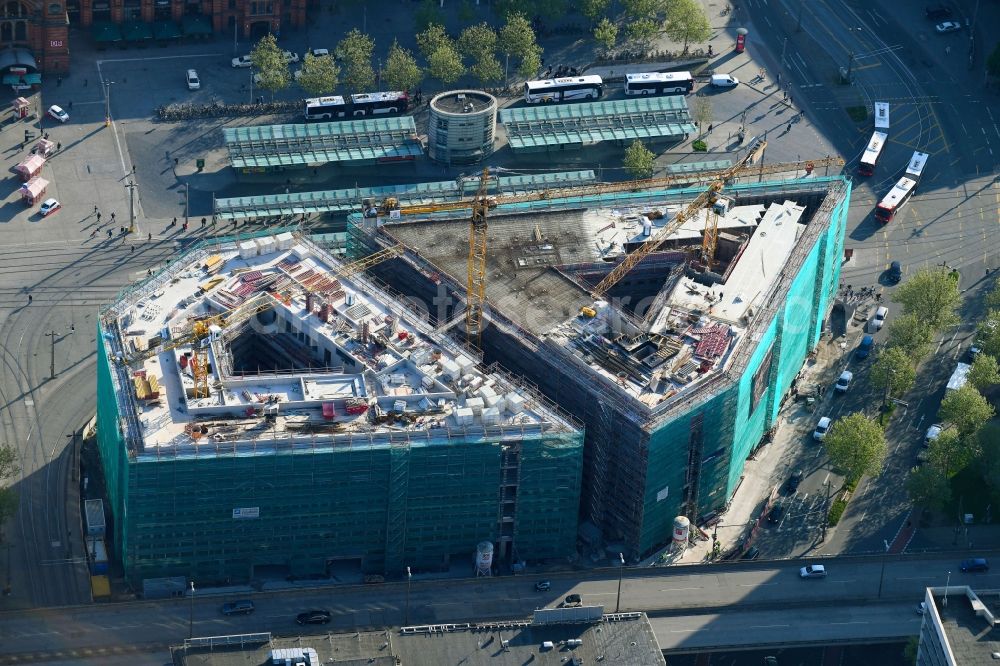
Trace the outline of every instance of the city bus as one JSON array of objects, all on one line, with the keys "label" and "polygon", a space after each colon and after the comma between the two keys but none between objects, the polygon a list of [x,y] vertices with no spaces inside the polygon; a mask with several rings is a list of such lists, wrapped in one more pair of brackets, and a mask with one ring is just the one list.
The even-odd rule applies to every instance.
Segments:
[{"label": "city bus", "polygon": [[928,154],[916,150],[911,157],[910,161],[906,169],[905,176],[917,182],[919,182],[925,165],[928,158]]},{"label": "city bus", "polygon": [[875,117],[874,124],[876,130],[888,131],[890,126],[889,107],[889,103],[883,102],[874,102],[874,113]]},{"label": "city bus", "polygon": [[328,120],[338,118],[344,118],[347,114],[348,106],[342,96],[326,96],[328,97],[312,98],[306,99],[304,103],[304,115],[307,120]]},{"label": "city bus", "polygon": [[625,95],[659,95],[686,94],[691,92],[694,86],[694,80],[689,71],[664,73],[660,72],[638,73],[625,74]]},{"label": "city bus", "polygon": [[888,223],[899,210],[908,200],[915,189],[917,182],[910,178],[904,176],[894,185],[892,189],[878,204],[875,211],[875,216],[881,223]]},{"label": "city bus", "polygon": [[402,113],[407,111],[409,100],[408,93],[400,91],[368,93],[351,95],[351,115],[356,117],[360,116],[383,115]]},{"label": "city bus", "polygon": [[585,76],[567,77],[554,79],[527,81],[524,85],[524,96],[525,102],[530,104],[542,102],[549,103],[580,99],[596,99],[602,97],[604,90],[604,86],[602,78],[596,75],[587,75]]},{"label": "city bus", "polygon": [[887,133],[875,131],[861,157],[858,169],[858,173],[863,176],[872,176],[882,152],[887,137]]}]

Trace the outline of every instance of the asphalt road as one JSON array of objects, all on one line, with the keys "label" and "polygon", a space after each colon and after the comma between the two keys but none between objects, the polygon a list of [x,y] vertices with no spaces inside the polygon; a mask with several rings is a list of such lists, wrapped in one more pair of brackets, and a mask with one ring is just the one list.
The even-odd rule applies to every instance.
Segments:
[{"label": "asphalt road", "polygon": [[[799,561],[768,562],[628,570],[621,588],[621,611],[643,610],[653,614],[685,615],[696,609],[702,618],[689,620],[690,635],[714,622],[735,632],[729,644],[744,643],[754,630],[764,630],[768,613],[786,612],[779,626],[794,616],[804,618],[798,635],[803,637],[808,626],[816,627],[823,608],[837,606],[855,615],[839,629],[827,628],[821,637],[874,635],[882,631],[893,637],[916,628],[910,617],[890,618],[921,600],[926,586],[945,585],[949,574],[952,586],[972,582],[983,587],[996,587],[1000,574],[958,574],[958,558],[950,555],[913,558],[888,557],[825,561],[830,575],[825,579],[801,580],[798,575]],[[361,628],[400,625],[408,598],[405,583],[377,586],[358,586],[252,594],[257,609],[251,616],[225,617],[218,610],[223,602],[248,596],[244,593],[187,599],[70,607],[0,614],[0,656],[37,654],[44,646],[55,646],[63,652],[123,646],[156,648],[180,642],[191,632],[198,636],[270,631],[276,635],[349,631]],[[524,617],[540,606],[556,606],[567,593],[579,593],[585,604],[603,605],[607,613],[614,610],[619,580],[613,571],[604,570],[585,575],[552,577],[552,590],[543,594],[533,590],[534,577],[413,582],[408,597],[412,625]],[[330,625],[299,628],[293,617],[306,608],[330,609],[334,619]],[[860,626],[869,622],[889,623],[877,628]],[[886,610],[851,610],[852,605]],[[714,609],[725,609],[725,613],[713,617]]]}]

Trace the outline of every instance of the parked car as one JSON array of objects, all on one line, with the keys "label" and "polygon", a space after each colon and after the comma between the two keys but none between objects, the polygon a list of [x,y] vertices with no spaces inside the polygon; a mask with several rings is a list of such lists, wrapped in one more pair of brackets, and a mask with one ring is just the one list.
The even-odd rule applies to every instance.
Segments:
[{"label": "parked car", "polygon": [[826,577],[827,573],[824,565],[815,564],[800,568],[799,573],[801,578],[805,579],[812,578],[821,578]]},{"label": "parked car", "polygon": [[978,345],[978,343],[973,343],[973,345],[969,347],[966,353],[966,362],[970,364],[974,363],[976,359],[981,352],[981,349]]},{"label": "parked car", "polygon": [[935,30],[940,34],[942,34],[956,31],[961,30],[961,23],[954,21],[946,21],[936,25]]},{"label": "parked car", "polygon": [[774,505],[769,512],[767,518],[768,522],[772,524],[779,524],[784,516],[785,510],[785,506],[779,503]]},{"label": "parked car", "polygon": [[832,421],[830,417],[821,417],[818,422],[813,434],[813,439],[817,441],[823,441],[830,427]]},{"label": "parked car", "polygon": [[331,618],[331,614],[328,611],[320,609],[315,609],[299,613],[296,617],[296,623],[300,625],[313,624],[328,624]]},{"label": "parked car", "polygon": [[234,615],[247,615],[253,613],[255,609],[255,606],[251,600],[240,600],[226,603],[221,607],[221,612],[225,615],[229,616]]},{"label": "parked car", "polygon": [[67,112],[57,105],[53,105],[48,108],[47,114],[54,119],[60,122],[64,123],[69,120],[69,116]]},{"label": "parked car", "polygon": [[311,48],[306,51],[314,57],[326,57],[330,55],[329,49],[322,48],[316,49]]},{"label": "parked car", "polygon": [[888,308],[885,306],[879,306],[877,309],[874,317],[870,323],[870,332],[874,333],[880,330],[884,326],[888,313]]},{"label": "parked car", "polygon": [[902,275],[901,268],[901,263],[898,261],[892,261],[886,275],[887,281],[891,284],[898,284],[901,280]]},{"label": "parked car", "polygon": [[846,393],[850,388],[853,378],[853,373],[846,370],[842,372],[834,386],[835,391],[841,393]]},{"label": "parked car", "polygon": [[985,572],[989,571],[989,564],[987,559],[983,558],[969,558],[961,562],[960,568],[962,572]]},{"label": "parked car", "polygon": [[53,213],[61,208],[61,204],[56,198],[49,198],[42,203],[39,211],[43,218]]},{"label": "parked car", "polygon": [[250,55],[245,55],[241,56],[232,58],[231,62],[232,68],[247,68],[252,67],[253,64]]},{"label": "parked car", "polygon": [[950,18],[952,14],[951,9],[945,6],[932,6],[925,8],[925,15],[928,20],[938,20]]},{"label": "parked car", "polygon": [[300,59],[298,54],[292,51],[284,50],[282,54],[286,63],[297,63]]},{"label": "parked car", "polygon": [[534,587],[536,591],[546,591],[550,590],[551,586],[551,582],[548,580],[543,580],[535,583]]},{"label": "parked car", "polygon": [[186,80],[187,86],[189,90],[196,90],[200,89],[200,80],[197,73],[195,69],[188,69],[186,75]]},{"label": "parked car", "polygon": [[582,603],[582,599],[581,595],[577,594],[571,594],[566,597],[563,606],[580,606]]},{"label": "parked car", "polygon": [[739,83],[739,80],[735,77],[729,74],[713,74],[710,78],[710,84],[715,87],[726,88],[736,87]]},{"label": "parked car", "polygon": [[928,428],[925,435],[924,445],[928,446],[935,440],[939,437],[943,429],[943,424],[934,424]]},{"label": "parked car", "polygon": [[741,556],[740,560],[754,560],[758,559],[760,555],[760,550],[756,547],[751,547]]},{"label": "parked car", "polygon": [[868,358],[874,345],[874,339],[872,335],[866,333],[863,337],[855,353],[856,358],[860,360]]},{"label": "parked car", "polygon": [[786,487],[789,493],[795,493],[800,485],[804,475],[801,470],[797,470],[789,477],[786,483]]}]

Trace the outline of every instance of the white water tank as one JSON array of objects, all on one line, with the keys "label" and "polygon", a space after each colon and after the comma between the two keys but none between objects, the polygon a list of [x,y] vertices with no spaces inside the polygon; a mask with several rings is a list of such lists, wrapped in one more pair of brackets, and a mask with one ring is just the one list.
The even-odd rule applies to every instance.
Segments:
[{"label": "white water tank", "polygon": [[673,534],[672,545],[674,550],[678,551],[686,549],[688,542],[690,531],[690,520],[684,516],[677,516],[673,522]]},{"label": "white water tank", "polygon": [[648,217],[642,216],[643,236],[646,237],[650,237],[652,229],[652,222]]},{"label": "white water tank", "polygon": [[492,565],[494,548],[492,542],[484,541],[478,544],[476,551],[476,571],[478,576],[490,576]]}]

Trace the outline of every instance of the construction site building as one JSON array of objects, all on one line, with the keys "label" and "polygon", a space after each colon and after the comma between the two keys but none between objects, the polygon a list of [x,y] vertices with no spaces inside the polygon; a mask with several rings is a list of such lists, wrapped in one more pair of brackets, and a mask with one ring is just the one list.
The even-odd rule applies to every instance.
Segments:
[{"label": "construction site building", "polygon": [[333,570],[381,576],[454,567],[490,572],[482,553],[494,553],[493,566],[568,556],[575,551],[584,436],[580,424],[541,396],[423,322],[400,296],[298,233],[268,231],[203,242],[140,284],[132,286],[102,312],[98,329],[97,425],[110,517],[107,532],[111,557],[123,565],[126,580],[136,590],[151,581],[188,580],[210,585],[292,576],[322,577]]},{"label": "construction site building", "polygon": [[[585,424],[586,438],[580,538],[595,561],[621,549],[633,559],[647,557],[670,542],[674,518],[685,516],[698,525],[723,512],[740,483],[745,462],[775,424],[781,404],[822,333],[838,287],[851,183],[840,176],[819,176],[808,166],[783,180],[733,179],[712,206],[698,210],[606,293],[594,298],[595,286],[629,253],[653,237],[679,211],[704,192],[711,177],[689,187],[604,193],[593,186],[505,204],[501,198],[489,217],[486,269],[486,305],[481,347],[486,358],[518,373]],[[429,317],[461,338],[469,249],[468,219],[455,211],[349,218],[349,253],[359,256],[399,242],[411,251],[373,269],[382,279],[425,305]]]}]

